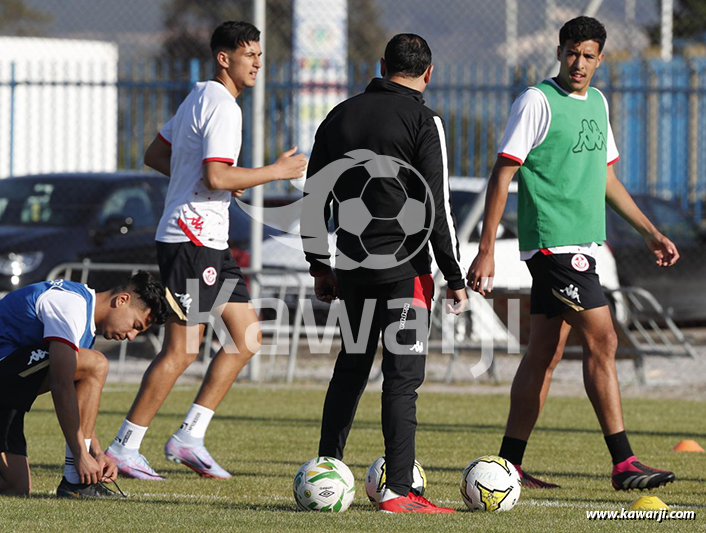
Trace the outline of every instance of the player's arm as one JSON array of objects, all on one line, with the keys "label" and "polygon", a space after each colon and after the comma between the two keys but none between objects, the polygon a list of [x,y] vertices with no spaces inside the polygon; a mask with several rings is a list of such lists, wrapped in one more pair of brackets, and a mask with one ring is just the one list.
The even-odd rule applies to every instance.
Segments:
[{"label": "player's arm", "polygon": [[520,167],[520,163],[502,156],[498,156],[487,185],[481,236],[477,255],[470,266],[467,278],[469,287],[473,290],[485,296],[485,291],[491,292],[494,278],[494,250],[497,232],[507,201],[509,184]]},{"label": "player's arm", "polygon": [[[310,266],[309,272],[315,279],[315,295],[318,300],[329,304],[338,297],[337,280],[335,274],[329,265],[330,256],[321,249],[319,254],[313,252],[304,240],[316,234],[316,228],[309,228],[308,224],[321,224],[322,220],[301,214],[301,232],[305,257]],[[307,170],[307,179],[309,179],[331,162],[326,147],[323,131],[327,125],[325,120],[317,131]],[[331,197],[330,195],[324,207],[323,223],[327,225],[330,215],[330,203]]]},{"label": "player's arm", "polygon": [[146,151],[144,157],[144,161],[145,165],[169,177],[170,176],[171,146],[161,137],[157,135]]},{"label": "player's arm", "polygon": [[494,249],[497,229],[506,205],[509,184],[532,149],[540,144],[546,136],[550,125],[551,117],[548,101],[538,89],[528,88],[513,103],[496,161],[487,184],[483,224],[478,254],[470,266],[467,278],[471,289],[483,295],[492,291],[494,273]]},{"label": "player's arm", "polygon": [[114,460],[104,454],[103,449],[94,430],[92,437],[91,438],[91,444],[89,452],[92,457],[96,460],[101,472],[101,477],[100,481],[107,482],[117,480],[118,471],[117,466]]},{"label": "player's arm", "polygon": [[82,483],[97,483],[101,476],[101,471],[97,463],[85,448],[85,438],[80,426],[80,417],[77,397],[74,382],[77,366],[77,350],[62,341],[52,340],[49,346],[50,374],[50,389],[58,420],[67,443],[75,459],[75,465]]},{"label": "player's arm", "polygon": [[281,154],[274,164],[254,169],[233,166],[231,161],[204,161],[203,166],[203,181],[210,190],[222,190],[237,191],[253,187],[274,181],[295,179],[303,177],[308,162],[303,154],[295,154],[298,148],[295,146]]},{"label": "player's arm", "polygon": [[679,253],[676,246],[656,228],[643,212],[639,208],[623,185],[618,179],[614,171],[613,165],[609,165],[607,170],[606,193],[606,200],[610,207],[631,225],[645,240],[647,245],[656,257],[656,265],[664,267],[670,266],[676,263],[679,258]]},{"label": "player's arm", "polygon": [[434,218],[429,240],[432,247],[437,264],[447,283],[446,299],[452,301],[453,305],[447,304],[446,311],[450,313],[459,314],[464,310],[467,304],[467,296],[465,288],[464,271],[460,259],[460,253],[451,203],[448,174],[445,132],[441,118],[437,116],[426,120],[422,126],[416,140],[414,166],[426,180],[434,203]]}]

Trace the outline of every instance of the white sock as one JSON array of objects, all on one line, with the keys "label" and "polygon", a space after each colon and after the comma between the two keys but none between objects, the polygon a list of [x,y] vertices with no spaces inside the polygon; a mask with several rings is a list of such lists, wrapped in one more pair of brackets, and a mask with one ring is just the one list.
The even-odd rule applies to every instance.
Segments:
[{"label": "white sock", "polygon": [[199,440],[203,440],[207,429],[214,414],[214,411],[194,403],[190,408],[180,428],[175,434],[179,438],[187,441],[195,439]]},{"label": "white sock", "polygon": [[400,497],[400,495],[396,493],[391,489],[387,488],[385,488],[381,497],[380,502],[387,501],[396,498]]},{"label": "white sock", "polygon": [[119,453],[122,451],[132,450],[137,451],[140,447],[142,441],[148,428],[134,424],[128,420],[125,419],[112,444],[111,443],[111,448]]},{"label": "white sock", "polygon": [[[69,447],[68,442],[66,445],[65,459],[64,476],[69,483],[76,484],[80,484],[80,478],[77,471],[75,467],[74,458],[72,452]],[[85,439],[86,450],[90,452],[91,439]]]}]

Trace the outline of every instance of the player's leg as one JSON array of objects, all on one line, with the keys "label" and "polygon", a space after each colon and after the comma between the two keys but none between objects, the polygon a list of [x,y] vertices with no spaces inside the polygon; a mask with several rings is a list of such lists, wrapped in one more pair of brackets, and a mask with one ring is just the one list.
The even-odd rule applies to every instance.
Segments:
[{"label": "player's leg", "polygon": [[554,285],[561,284],[556,279],[556,264],[540,252],[526,263],[533,278],[530,307],[530,336],[528,348],[520,363],[511,387],[511,404],[505,434],[498,454],[512,463],[518,470],[524,486],[532,488],[556,488],[558,485],[540,480],[526,473],[521,467],[528,440],[540,414],[548,394],[554,369],[561,359],[571,328],[562,315],[567,309],[566,304],[556,298],[553,292]]},{"label": "player's leg", "polygon": [[0,495],[29,495],[31,491],[31,478],[24,434],[24,411],[10,407],[0,406]]},{"label": "player's leg", "polygon": [[24,434],[24,417],[38,395],[43,389],[47,388],[49,369],[48,351],[43,346],[35,348],[22,348],[0,360],[0,494],[29,494],[31,490],[31,479],[27,454],[27,446]]},{"label": "player's leg", "polygon": [[198,352],[187,352],[187,328],[194,328],[189,333],[197,336],[199,346],[205,329],[205,325],[189,325],[175,315],[170,315],[165,326],[165,337],[162,349],[152,362],[143,376],[139,391],[115,439],[106,451],[117,463],[120,474],[126,477],[159,481],[164,479],[153,470],[146,459],[139,451],[143,439],[148,427],[166,399],[176,381],[198,356]]},{"label": "player's leg", "polygon": [[[212,458],[204,445],[204,437],[216,409],[225,396],[240,372],[250,359],[260,349],[261,335],[257,314],[251,305],[245,278],[228,250],[216,251],[210,264],[218,268],[210,268],[213,278],[207,278],[207,268],[201,277],[203,280],[212,279],[210,306],[216,305],[215,313],[220,313],[224,324],[230,336],[225,345],[212,360],[201,388],[178,430],[167,442],[164,449],[167,459],[182,463],[203,476],[222,479],[228,479],[232,476]],[[217,303],[216,298],[224,298],[224,304]]]},{"label": "player's leg", "polygon": [[381,306],[385,307],[379,314],[380,326],[383,331],[383,356],[382,369],[384,378],[382,390],[382,425],[385,444],[386,476],[386,487],[380,499],[379,510],[387,512],[449,513],[453,510],[436,506],[427,500],[411,493],[412,474],[415,458],[416,412],[417,390],[424,381],[426,356],[428,349],[428,341],[430,313],[434,285],[431,275],[426,275],[380,286]]},{"label": "player's leg", "polygon": [[617,348],[617,337],[613,326],[611,314],[608,305],[596,308],[589,309],[579,313],[567,313],[567,318],[581,336],[584,354],[583,362],[584,384],[586,391],[595,411],[604,434],[608,435],[624,431],[624,427],[620,395],[615,360],[615,355]]},{"label": "player's leg", "polygon": [[204,445],[204,437],[216,409],[223,399],[246,364],[259,349],[262,339],[257,315],[251,304],[247,302],[230,302],[225,305],[221,316],[233,342],[225,345],[212,360],[202,385],[180,428],[165,445],[165,453],[167,458],[184,464],[203,476],[224,479],[228,479],[232,476],[212,458]]},{"label": "player's leg", "polygon": [[640,463],[633,453],[625,430],[615,360],[615,355],[618,343],[608,305],[570,314],[567,318],[581,335],[584,351],[583,367],[585,388],[597,416],[613,461],[612,484],[616,490],[649,489],[661,486],[675,480],[675,475],[671,472],[652,468]]},{"label": "player's leg", "polygon": [[[342,459],[345,446],[355,415],[359,401],[365,389],[377,348],[380,334],[380,329],[377,317],[380,305],[376,298],[376,287],[371,288],[353,283],[338,283],[339,299],[345,303],[345,314],[341,307],[340,326],[342,335],[342,347],[337,358],[324,403],[319,448],[319,455]],[[346,339],[347,335],[342,333],[346,330],[350,332],[350,337]]]}]

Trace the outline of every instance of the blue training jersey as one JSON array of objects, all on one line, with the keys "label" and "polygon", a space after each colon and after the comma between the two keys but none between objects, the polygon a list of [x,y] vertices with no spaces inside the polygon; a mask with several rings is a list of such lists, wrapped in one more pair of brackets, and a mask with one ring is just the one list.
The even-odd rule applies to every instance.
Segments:
[{"label": "blue training jersey", "polygon": [[[20,348],[39,348],[47,345],[52,340],[60,340],[76,348],[92,348],[95,338],[94,314],[95,308],[95,293],[83,284],[62,280],[51,281],[36,283],[14,291],[6,295],[0,302],[0,361],[4,359]],[[45,338],[45,325],[37,311],[39,300],[49,291],[66,291],[77,294],[83,299],[85,308],[76,308],[77,316],[83,317],[85,311],[85,325],[82,332],[79,331],[78,346],[74,344],[75,340],[51,337]],[[70,318],[71,317],[57,317],[58,320]]]}]

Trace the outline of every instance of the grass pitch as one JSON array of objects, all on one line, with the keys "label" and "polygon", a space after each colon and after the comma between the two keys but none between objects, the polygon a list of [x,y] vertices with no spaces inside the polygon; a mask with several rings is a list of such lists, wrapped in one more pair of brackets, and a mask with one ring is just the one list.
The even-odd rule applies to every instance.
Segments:
[{"label": "grass pitch", "polygon": [[[523,489],[518,505],[509,513],[466,513],[458,489],[462,468],[479,455],[498,452],[509,404],[508,397],[420,391],[418,406],[417,458],[426,469],[429,485],[427,495],[432,501],[464,511],[453,515],[387,515],[375,512],[366,498],[363,479],[369,464],[384,452],[380,424],[380,392],[367,392],[362,399],[344,458],[356,478],[356,499],[346,514],[298,513],[292,495],[292,478],[300,465],[316,455],[324,389],[281,388],[239,385],[231,391],[212,422],[205,443],[220,464],[235,474],[231,481],[201,479],[188,468],[166,461],[161,448],[180,423],[196,392],[196,387],[175,388],[147,433],[142,450],[157,471],[169,478],[163,483],[121,479],[119,483],[130,499],[118,501],[61,501],[53,496],[62,472],[64,444],[49,396],[40,397],[25,421],[33,479],[33,498],[0,498],[0,531],[256,531],[265,530],[356,531],[531,531],[654,530],[706,531],[706,453],[677,453],[670,450],[679,440],[690,438],[706,445],[706,402],[626,399],[623,406],[633,449],[646,464],[675,471],[678,482],[652,492],[675,509],[695,510],[697,520],[685,522],[587,521],[586,510],[627,508],[641,493],[615,493],[610,484],[610,459],[591,406],[586,398],[550,398],[528,447],[524,463],[527,471],[563,485],[555,491]],[[104,446],[111,441],[134,397],[138,386],[108,386],[103,395],[97,430]]]}]

